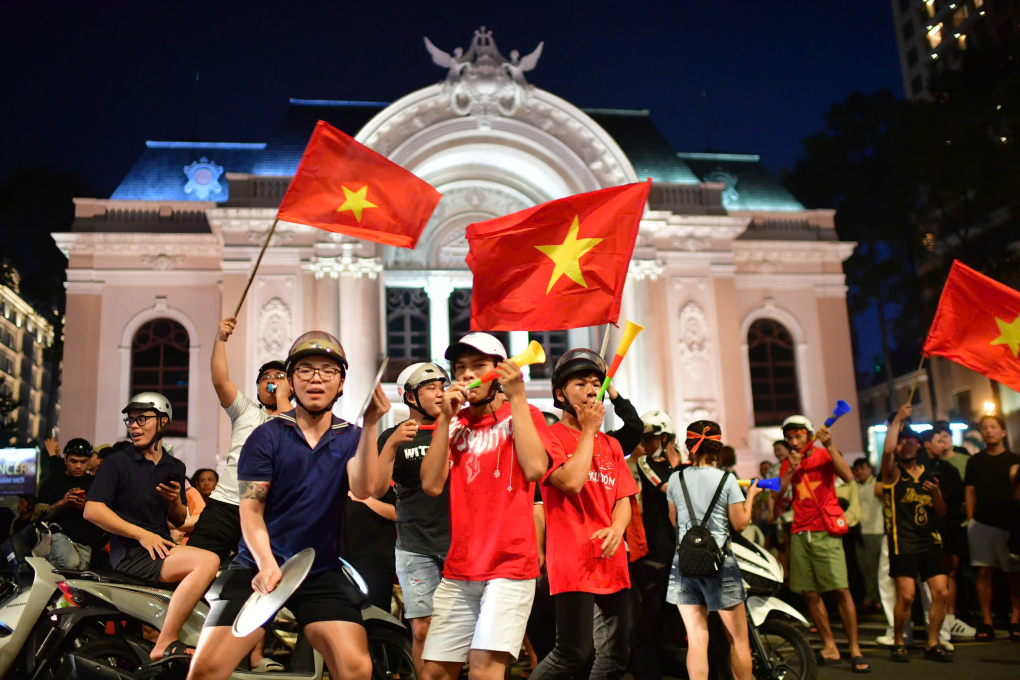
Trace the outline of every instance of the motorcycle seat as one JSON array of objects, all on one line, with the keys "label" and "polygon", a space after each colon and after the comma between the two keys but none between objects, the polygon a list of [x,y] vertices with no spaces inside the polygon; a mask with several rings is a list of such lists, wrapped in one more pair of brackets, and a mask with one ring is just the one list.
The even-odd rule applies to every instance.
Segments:
[{"label": "motorcycle seat", "polygon": [[150,581],[135,578],[116,572],[92,570],[78,570],[54,569],[54,573],[58,574],[68,579],[87,580],[96,582],[123,585],[129,585],[167,589],[169,584],[157,584]]}]

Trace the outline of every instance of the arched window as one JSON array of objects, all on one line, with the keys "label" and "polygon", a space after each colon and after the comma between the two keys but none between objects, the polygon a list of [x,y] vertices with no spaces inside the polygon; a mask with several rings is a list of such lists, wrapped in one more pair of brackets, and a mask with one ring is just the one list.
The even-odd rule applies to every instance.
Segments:
[{"label": "arched window", "polygon": [[801,411],[795,363],[795,343],[787,328],[776,320],[766,318],[755,321],[748,331],[748,350],[755,425],[759,427],[779,425],[786,418]]},{"label": "arched window", "polygon": [[168,436],[187,436],[188,404],[189,350],[190,340],[187,330],[177,321],[167,318],[157,318],[146,323],[137,330],[132,342],[131,381],[131,395],[147,391],[160,392],[170,401],[174,416],[167,431]]},{"label": "arched window", "polygon": [[431,356],[429,325],[429,299],[423,288],[386,288],[387,300],[387,352],[390,359],[384,381],[393,382],[404,368],[416,362],[429,361]]}]

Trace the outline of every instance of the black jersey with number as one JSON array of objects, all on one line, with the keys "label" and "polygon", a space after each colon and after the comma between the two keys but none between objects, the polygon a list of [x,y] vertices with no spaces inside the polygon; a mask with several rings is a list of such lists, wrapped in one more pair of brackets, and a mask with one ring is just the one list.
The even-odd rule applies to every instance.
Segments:
[{"label": "black jersey with number", "polygon": [[923,489],[924,483],[934,479],[933,474],[920,465],[920,474],[915,478],[897,463],[897,479],[895,483],[885,486],[884,505],[885,532],[889,541],[890,554],[899,555],[920,553],[942,543],[938,530],[938,518],[935,512],[932,496]]}]

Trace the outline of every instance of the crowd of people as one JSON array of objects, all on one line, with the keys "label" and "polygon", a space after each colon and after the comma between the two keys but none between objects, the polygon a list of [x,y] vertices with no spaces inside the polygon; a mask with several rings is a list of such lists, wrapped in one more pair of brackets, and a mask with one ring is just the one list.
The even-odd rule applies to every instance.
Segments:
[{"label": "crowd of people", "polygon": [[[709,613],[721,620],[735,678],[752,679],[743,579],[730,547],[731,534],[742,532],[775,553],[789,577],[789,590],[800,595],[823,643],[819,663],[837,663],[840,657],[827,610],[834,604],[848,638],[852,671],[870,671],[858,637],[857,609],[883,608],[891,629],[878,641],[890,647],[893,661],[909,661],[912,603],[920,590],[928,623],[924,659],[952,662],[952,636],[992,640],[995,573],[1006,572],[1012,607],[1009,638],[1020,643],[1020,565],[1016,553],[1020,458],[1005,448],[1005,423],[996,415],[980,421],[986,449],[971,457],[954,449],[948,427],[938,423],[920,437],[911,427],[909,405],[891,419],[877,475],[864,457],[849,464],[829,433],[798,414],[787,419],[773,448],[777,463],[761,463],[760,479],[779,478],[779,491],[763,491],[755,480],[744,493],[733,472],[737,457],[718,423],[699,419],[680,436],[671,417],[660,410],[639,414],[610,384],[608,393],[621,428],[603,432],[606,409],[597,396],[608,371],[603,358],[591,349],[570,349],[553,366],[551,396],[562,417],[541,412],[527,401],[522,373],[495,336],[474,331],[451,345],[445,353],[452,375],[435,362],[410,365],[396,381],[410,418],[380,433],[376,430],[391,406],[380,385],[371,396],[360,428],[332,414],[351,366],[338,340],[317,330],[298,337],[285,358],[259,367],[254,401],[230,380],[225,348],[236,322],[225,318],[218,328],[211,364],[212,385],[231,422],[231,442],[221,470],[201,469],[191,474],[162,440],[173,417],[171,403],[157,392],[135,395],[123,409],[129,440],[105,448],[75,438],[64,446],[62,469],[56,441],[46,442],[52,469],[37,498],[22,497],[11,531],[38,520],[51,523],[49,560],[63,569],[107,568],[151,583],[177,583],[150,658],[192,654],[188,678],[226,678],[239,666],[266,673],[284,668],[263,654],[263,629],[238,638],[230,628],[251,593],[269,594],[280,580],[282,563],[307,547],[316,551],[310,572],[286,605],[335,678],[368,680],[372,667],[361,611],[367,601],[389,612],[397,592],[400,611],[410,624],[415,671],[423,680],[454,680],[468,662],[472,680],[498,680],[525,649],[536,680],[576,677],[660,679],[652,643],[663,602],[677,606],[686,631],[688,672],[693,680],[708,678]],[[962,575],[974,568],[981,618],[973,628],[955,616]],[[198,646],[191,650],[177,639],[185,619],[203,596],[211,605]],[[529,640],[529,617],[545,601],[556,620],[553,638]],[[343,556],[367,583],[367,598],[341,567]]]}]

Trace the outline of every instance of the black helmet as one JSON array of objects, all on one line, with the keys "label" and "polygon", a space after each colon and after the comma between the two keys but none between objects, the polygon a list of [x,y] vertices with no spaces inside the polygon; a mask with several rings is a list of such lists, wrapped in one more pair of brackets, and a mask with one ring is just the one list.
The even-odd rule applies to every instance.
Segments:
[{"label": "black helmet", "polygon": [[259,369],[257,373],[257,378],[256,382],[260,382],[263,375],[266,371],[273,369],[279,370],[281,372],[286,373],[286,366],[284,362],[279,360],[272,360],[263,364]]},{"label": "black helmet", "polygon": [[93,451],[92,445],[86,440],[82,438],[72,438],[65,446],[63,452],[65,458],[72,455],[82,457],[91,458]]},{"label": "black helmet", "polygon": [[580,348],[568,351],[558,360],[554,367],[552,377],[552,387],[554,406],[566,412],[576,416],[572,407],[557,396],[557,390],[563,388],[571,376],[581,373],[597,373],[600,383],[604,381],[608,370],[605,362],[597,352],[589,349]]}]

